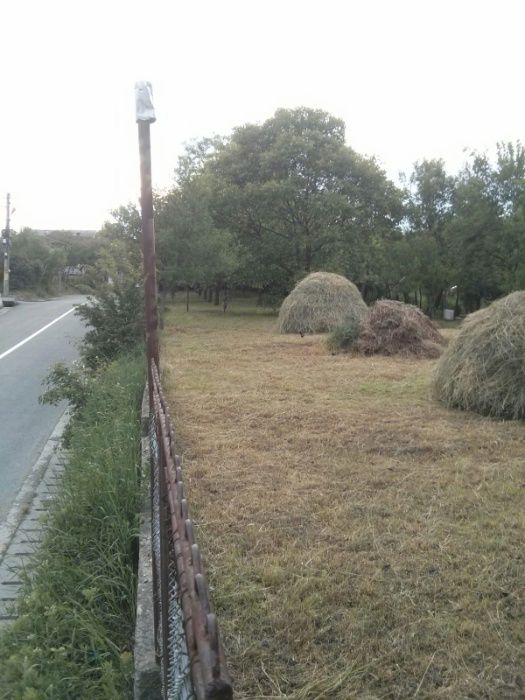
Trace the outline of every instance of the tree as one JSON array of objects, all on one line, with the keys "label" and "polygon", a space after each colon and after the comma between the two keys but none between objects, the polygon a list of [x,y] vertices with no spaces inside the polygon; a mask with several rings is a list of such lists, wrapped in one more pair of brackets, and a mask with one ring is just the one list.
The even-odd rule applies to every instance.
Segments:
[{"label": "tree", "polygon": [[97,239],[97,245],[89,253],[91,262],[86,277],[95,292],[88,298],[88,303],[78,306],[76,312],[87,324],[88,328],[81,347],[81,356],[87,367],[92,370],[113,359],[120,353],[131,349],[143,338],[143,287],[140,242],[141,223],[139,213],[134,205],[127,205],[112,212],[113,219],[105,223]]},{"label": "tree", "polygon": [[55,247],[45,238],[27,228],[18,234],[11,237],[10,267],[11,271],[11,285],[13,290],[28,289],[35,289],[49,291],[53,288],[59,273],[64,268],[67,258],[66,253],[62,247]]},{"label": "tree", "polygon": [[493,300],[505,292],[504,284],[506,263],[503,242],[504,220],[502,203],[496,174],[486,155],[473,154],[470,162],[466,164],[458,177],[455,195],[454,210],[454,218],[449,227],[449,239],[450,251],[457,269],[457,281],[464,307],[467,312],[479,309],[484,300]]},{"label": "tree", "polygon": [[66,257],[66,265],[70,267],[83,266],[89,266],[95,263],[101,244],[101,240],[99,236],[89,237],[82,237],[75,235],[72,231],[53,231],[45,238],[53,248],[63,250]]},{"label": "tree", "polygon": [[230,231],[238,248],[240,268],[239,275],[253,286],[263,290],[278,289],[283,294],[303,275],[315,269],[341,271],[354,270],[359,277],[356,281],[365,285],[370,274],[368,252],[371,241],[393,232],[402,216],[401,200],[398,192],[374,161],[361,157],[345,144],[345,127],[342,121],[320,110],[301,108],[293,110],[278,110],[274,116],[261,125],[249,124],[235,129],[230,139],[216,143],[192,174],[193,179],[204,178],[210,190],[210,211],[217,229]]},{"label": "tree", "polygon": [[217,304],[220,291],[230,282],[237,267],[237,260],[231,234],[225,229],[218,229],[214,224],[209,209],[209,192],[204,178],[187,179],[183,185],[164,196],[156,199],[157,248],[159,267],[159,285],[164,292],[173,291],[177,288],[210,287],[215,288],[215,300]]},{"label": "tree", "polygon": [[525,149],[519,141],[515,144],[511,143],[498,143],[497,148],[497,158],[494,175],[497,191],[497,195],[502,223],[502,245],[505,262],[502,282],[506,291],[525,288]]},{"label": "tree", "polygon": [[427,296],[427,311],[431,314],[437,313],[444,303],[447,288],[454,284],[454,265],[449,253],[449,243],[447,239],[447,230],[453,218],[453,209],[455,190],[455,179],[447,174],[443,160],[425,160],[415,163],[407,191],[406,212],[407,237],[410,242],[413,253],[413,274],[417,279],[417,287]]}]

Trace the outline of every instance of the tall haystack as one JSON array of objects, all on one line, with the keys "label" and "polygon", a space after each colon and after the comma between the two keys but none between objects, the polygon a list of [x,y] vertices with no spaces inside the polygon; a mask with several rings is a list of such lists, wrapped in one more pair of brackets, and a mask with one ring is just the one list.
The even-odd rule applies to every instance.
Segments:
[{"label": "tall haystack", "polygon": [[310,274],[300,282],[296,286],[283,302],[278,316],[278,329],[280,333],[300,333],[307,334],[328,332],[339,326],[358,326],[367,313],[367,307],[355,285],[343,276],[332,273],[322,272],[318,272]]},{"label": "tall haystack", "polygon": [[459,333],[446,350],[436,368],[433,386],[435,396],[448,406],[468,410],[495,417],[513,419],[525,418],[525,291],[515,292],[468,316],[465,320]]},{"label": "tall haystack", "polygon": [[415,306],[397,301],[387,300],[380,300],[373,304],[363,324],[357,343],[357,351],[366,355],[378,354],[390,356],[395,355],[420,358],[436,358],[441,354],[445,341],[434,324],[420,309]]}]

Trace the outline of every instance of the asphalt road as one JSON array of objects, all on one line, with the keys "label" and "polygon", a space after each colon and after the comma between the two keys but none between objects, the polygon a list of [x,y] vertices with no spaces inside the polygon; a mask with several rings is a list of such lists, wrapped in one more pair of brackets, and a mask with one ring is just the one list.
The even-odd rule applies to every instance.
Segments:
[{"label": "asphalt road", "polygon": [[65,408],[65,404],[56,407],[38,405],[38,397],[43,392],[42,381],[53,364],[60,361],[69,363],[78,357],[77,343],[84,333],[82,322],[74,313],[74,305],[85,301],[85,297],[71,296],[45,302],[23,302],[14,307],[0,309],[0,524],[4,521],[17,494],[48,439]]}]

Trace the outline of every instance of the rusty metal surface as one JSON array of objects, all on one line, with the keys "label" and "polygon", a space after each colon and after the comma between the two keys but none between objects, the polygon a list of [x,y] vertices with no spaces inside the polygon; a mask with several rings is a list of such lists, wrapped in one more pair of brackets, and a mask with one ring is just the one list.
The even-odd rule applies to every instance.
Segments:
[{"label": "rusty metal surface", "polygon": [[[194,696],[198,700],[227,700],[233,697],[231,680],[226,667],[225,657],[219,637],[217,621],[211,602],[207,583],[183,485],[183,471],[176,451],[174,434],[167,404],[164,396],[156,363],[152,360],[149,374],[152,379],[151,394],[153,402],[151,438],[152,442],[153,468],[156,473],[153,478],[153,516],[158,525],[154,534],[154,573],[156,581],[156,637],[165,698],[175,697],[170,693],[170,664],[174,660],[169,658],[170,641],[173,637],[170,616],[173,606],[169,596],[177,595],[182,613],[185,641]],[[170,578],[174,573],[176,580],[175,592],[170,585]]]}]

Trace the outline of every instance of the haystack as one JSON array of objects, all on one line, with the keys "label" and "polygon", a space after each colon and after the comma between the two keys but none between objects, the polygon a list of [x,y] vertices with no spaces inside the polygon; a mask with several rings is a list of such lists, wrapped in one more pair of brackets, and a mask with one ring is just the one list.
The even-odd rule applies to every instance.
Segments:
[{"label": "haystack", "polygon": [[503,418],[520,419],[525,417],[525,291],[512,293],[487,307],[470,315],[466,318],[460,331],[444,353],[436,368],[433,386],[435,396],[448,406],[475,411],[484,415]]},{"label": "haystack", "polygon": [[370,309],[357,342],[357,351],[365,355],[380,354],[389,356],[396,355],[421,358],[436,358],[441,354],[445,341],[434,324],[420,309],[415,306],[392,300],[379,300]]},{"label": "haystack", "polygon": [[367,312],[367,307],[355,285],[343,276],[332,273],[322,272],[317,272],[309,275],[300,282],[296,286],[283,302],[278,316],[278,329],[280,333],[300,333],[307,334],[328,332],[339,326],[359,325]]}]

